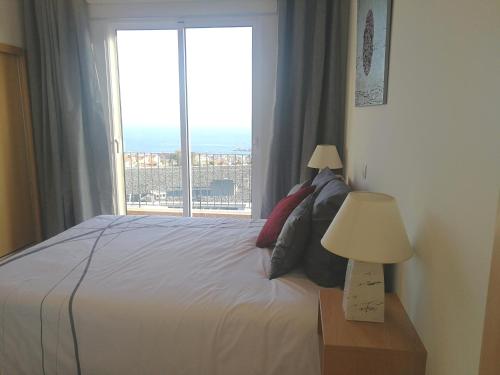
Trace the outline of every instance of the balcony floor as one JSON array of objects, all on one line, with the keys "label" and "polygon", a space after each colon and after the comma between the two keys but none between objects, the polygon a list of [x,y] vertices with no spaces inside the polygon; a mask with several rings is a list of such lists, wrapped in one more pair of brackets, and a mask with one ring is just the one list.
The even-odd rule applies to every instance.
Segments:
[{"label": "balcony floor", "polygon": [[[154,215],[177,216],[182,216],[183,212],[182,209],[178,209],[165,207],[161,206],[153,206],[141,205],[141,207],[137,206],[127,206],[127,214],[132,215]],[[244,219],[251,219],[251,210],[248,209],[244,210],[225,210],[209,209],[207,210],[193,209],[192,212],[193,217],[222,217]]]}]

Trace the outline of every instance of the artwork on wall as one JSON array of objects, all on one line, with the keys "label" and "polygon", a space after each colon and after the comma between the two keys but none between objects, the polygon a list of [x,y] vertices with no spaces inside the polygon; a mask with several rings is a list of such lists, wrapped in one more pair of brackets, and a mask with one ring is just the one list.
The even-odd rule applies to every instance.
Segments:
[{"label": "artwork on wall", "polygon": [[387,103],[387,85],[390,39],[391,5],[392,0],[358,0],[357,19],[357,40],[355,106],[361,106],[378,105]]}]

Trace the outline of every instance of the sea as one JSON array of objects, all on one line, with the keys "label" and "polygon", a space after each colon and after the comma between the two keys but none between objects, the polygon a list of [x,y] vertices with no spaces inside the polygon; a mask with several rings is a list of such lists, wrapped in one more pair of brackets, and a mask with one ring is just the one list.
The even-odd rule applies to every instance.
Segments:
[{"label": "sea", "polygon": [[[214,154],[247,154],[251,153],[251,140],[252,138],[251,129],[246,129],[239,127],[221,129],[213,126],[210,130],[208,127],[204,129],[196,128],[190,130],[190,146],[192,152]],[[123,126],[124,152],[175,152],[180,150],[180,130],[172,128],[135,127],[129,127]]]}]

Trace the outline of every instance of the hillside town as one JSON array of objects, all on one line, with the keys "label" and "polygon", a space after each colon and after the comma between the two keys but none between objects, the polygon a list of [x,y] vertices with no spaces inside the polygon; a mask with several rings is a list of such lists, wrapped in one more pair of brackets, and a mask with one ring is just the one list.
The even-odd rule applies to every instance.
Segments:
[{"label": "hillside town", "polygon": [[[220,154],[192,153],[191,157],[192,173],[192,195],[193,207],[205,210],[215,209],[232,210],[249,210],[251,205],[251,154]],[[183,201],[183,193],[181,163],[181,153],[158,153],[137,152],[124,154],[126,194],[127,206],[132,208],[148,206],[171,208],[181,208]]]}]

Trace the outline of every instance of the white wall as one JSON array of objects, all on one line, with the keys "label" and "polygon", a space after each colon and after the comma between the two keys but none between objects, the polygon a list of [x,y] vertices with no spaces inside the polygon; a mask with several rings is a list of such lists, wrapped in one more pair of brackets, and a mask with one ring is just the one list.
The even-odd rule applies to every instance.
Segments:
[{"label": "white wall", "polygon": [[[408,231],[416,252],[413,259],[398,267],[396,280],[397,290],[428,351],[428,375],[475,375],[478,371],[481,340],[500,177],[500,2],[496,0],[397,0],[393,1],[392,36],[387,105],[361,108],[354,107],[356,19],[356,1],[352,0],[349,57],[346,147],[348,179],[358,188],[388,193],[397,196]],[[362,171],[367,164],[367,178],[363,179]]]},{"label": "white wall", "polygon": [[194,17],[198,16],[205,17],[210,16],[251,15],[276,13],[277,8],[277,4],[276,0],[86,0],[89,4],[90,16],[95,19],[102,18],[147,18],[170,17]]},{"label": "white wall", "polygon": [[13,45],[20,47],[24,47],[23,15],[22,0],[0,0],[0,43],[3,43]]}]

